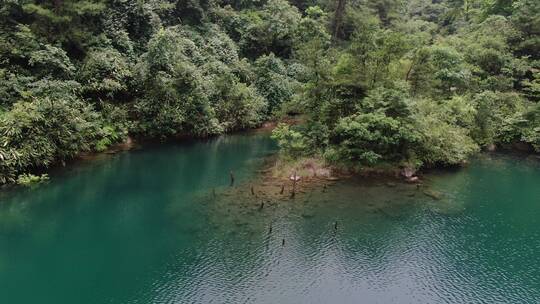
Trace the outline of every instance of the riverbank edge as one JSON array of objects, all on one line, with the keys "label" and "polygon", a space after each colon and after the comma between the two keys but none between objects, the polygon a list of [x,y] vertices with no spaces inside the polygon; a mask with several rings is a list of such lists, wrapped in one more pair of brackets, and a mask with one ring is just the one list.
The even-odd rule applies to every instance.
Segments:
[{"label": "riverbank edge", "polygon": [[[270,159],[271,164],[266,163],[266,168],[260,171],[268,178],[276,180],[279,182],[286,183],[296,180],[302,181],[304,185],[311,183],[316,185],[328,181],[333,182],[349,178],[374,179],[383,179],[391,186],[395,183],[403,183],[416,184],[419,188],[423,185],[427,177],[430,173],[438,170],[442,170],[450,172],[465,169],[469,163],[468,161],[455,165],[439,165],[417,168],[401,164],[383,163],[369,166],[367,165],[353,165],[342,163],[331,163],[326,161],[323,156],[318,155],[301,157],[294,159],[288,158],[278,153]],[[514,144],[510,144],[483,149],[475,155],[497,154],[516,155],[529,158],[532,157],[540,161],[540,154],[534,151],[532,147],[525,149],[525,144],[517,144],[516,148]]]},{"label": "riverbank edge", "polygon": [[[0,184],[0,190],[8,189],[21,186],[31,186],[48,181],[49,177],[48,173],[76,164],[80,162],[91,161],[106,155],[113,155],[119,153],[141,148],[147,145],[152,144],[171,142],[178,142],[216,138],[220,136],[246,133],[271,132],[279,121],[269,120],[262,123],[259,127],[248,129],[237,130],[221,134],[213,135],[205,137],[199,137],[182,134],[164,139],[152,137],[143,136],[135,134],[128,134],[122,141],[112,144],[102,151],[81,151],[71,158],[67,160],[58,160],[46,167],[33,168],[24,172],[20,172],[15,180],[6,183]],[[35,178],[35,182],[22,184],[17,182],[18,178],[23,175]]]},{"label": "riverbank edge", "polygon": [[[298,178],[303,180],[302,184],[309,182],[319,185],[321,181],[336,181],[354,176],[364,178],[386,178],[390,180],[421,184],[423,173],[435,169],[444,169],[449,167],[439,166],[432,168],[415,168],[394,164],[382,164],[371,166],[353,166],[342,164],[329,164],[320,156],[303,157],[293,160],[282,157],[278,154],[274,159],[275,163],[273,167],[268,167],[262,171],[271,172],[274,179],[280,179],[284,182]],[[91,161],[104,155],[111,155],[140,148],[148,144],[204,139],[213,138],[224,135],[259,133],[270,133],[280,123],[285,123],[291,125],[302,123],[302,117],[288,117],[284,119],[266,121],[256,128],[239,130],[203,138],[185,135],[180,135],[165,139],[133,135],[129,135],[121,142],[113,144],[103,151],[90,151],[80,152],[69,161],[59,161],[46,168],[37,168],[28,172],[23,172],[18,175],[29,175],[46,176],[45,182],[49,179],[47,173],[73,164],[82,161]],[[533,146],[520,142],[497,146],[493,144],[484,149],[479,153],[517,153],[536,157],[540,159],[540,154],[534,151]],[[15,182],[0,184],[0,190],[6,188],[19,185]],[[467,163],[454,166],[448,169],[463,168]],[[294,177],[295,171],[297,175]]]}]

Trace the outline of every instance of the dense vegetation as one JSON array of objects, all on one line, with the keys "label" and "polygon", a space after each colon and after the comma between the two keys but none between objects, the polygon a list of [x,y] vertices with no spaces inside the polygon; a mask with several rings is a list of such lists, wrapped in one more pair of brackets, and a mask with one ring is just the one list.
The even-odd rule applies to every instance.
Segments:
[{"label": "dense vegetation", "polygon": [[540,150],[540,2],[533,0],[331,0],[272,0],[250,1],[214,0],[4,0],[0,7],[0,183],[14,182],[22,175],[71,158],[84,151],[102,151],[130,135],[163,139],[178,136],[208,136],[257,126],[266,120],[293,114],[302,114],[306,122],[295,126],[280,125],[274,132],[285,156],[293,158],[316,155],[334,162],[369,165],[384,162],[415,167],[458,164],[481,148],[521,143]]}]

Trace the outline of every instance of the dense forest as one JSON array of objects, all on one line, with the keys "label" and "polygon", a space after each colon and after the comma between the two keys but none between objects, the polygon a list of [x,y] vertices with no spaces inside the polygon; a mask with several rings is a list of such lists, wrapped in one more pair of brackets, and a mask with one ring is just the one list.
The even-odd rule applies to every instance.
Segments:
[{"label": "dense forest", "polygon": [[278,120],[291,115],[302,117],[300,125],[281,124],[272,132],[286,158],[316,156],[335,163],[370,165],[385,163],[410,166],[415,168],[459,164],[481,149],[520,147],[540,151],[540,0],[259,0],[3,0],[0,7],[0,183],[10,183],[55,164],[62,163],[86,151],[102,151],[130,136],[146,138],[203,137],[255,127],[269,120]]}]

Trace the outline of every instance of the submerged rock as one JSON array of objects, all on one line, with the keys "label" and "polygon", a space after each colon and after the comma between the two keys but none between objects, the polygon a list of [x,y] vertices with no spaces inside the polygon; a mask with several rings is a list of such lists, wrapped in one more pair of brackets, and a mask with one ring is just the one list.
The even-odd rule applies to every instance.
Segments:
[{"label": "submerged rock", "polygon": [[425,195],[433,199],[438,200],[442,199],[443,196],[442,193],[432,190],[425,190],[423,191],[424,195]]},{"label": "submerged rock", "polygon": [[301,216],[302,218],[309,219],[313,218],[315,216],[314,214],[306,213],[302,213]]}]

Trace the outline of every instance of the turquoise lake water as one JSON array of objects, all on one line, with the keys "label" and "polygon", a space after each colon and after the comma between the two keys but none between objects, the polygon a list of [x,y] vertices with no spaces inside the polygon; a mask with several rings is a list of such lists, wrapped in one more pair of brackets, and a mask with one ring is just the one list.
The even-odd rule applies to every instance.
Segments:
[{"label": "turquoise lake water", "polygon": [[[485,155],[473,160],[467,168],[450,172],[431,172],[421,188],[411,185],[352,179],[284,201],[268,203],[260,210],[260,198],[233,197],[228,192],[230,170],[234,171],[237,186],[241,187],[257,174],[267,156],[276,151],[276,146],[265,134],[226,136],[210,140],[154,146],[79,163],[53,173],[50,183],[31,189],[16,189],[0,193],[0,303],[322,303],[540,303],[540,160],[515,156]],[[425,195],[426,191],[437,192],[442,198],[437,200]]]}]

